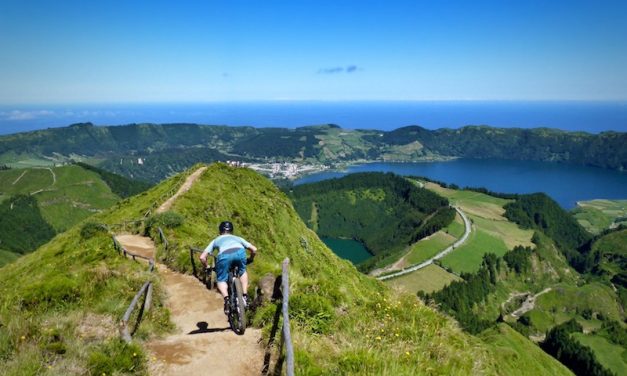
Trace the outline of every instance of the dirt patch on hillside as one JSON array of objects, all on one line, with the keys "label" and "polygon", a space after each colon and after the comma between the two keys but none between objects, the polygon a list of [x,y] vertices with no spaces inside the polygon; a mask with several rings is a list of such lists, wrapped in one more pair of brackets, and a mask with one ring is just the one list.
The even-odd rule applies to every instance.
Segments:
[{"label": "dirt patch on hillside", "polygon": [[195,172],[188,176],[183,184],[176,193],[160,206],[156,211],[158,213],[162,213],[169,210],[178,197],[188,191],[196,180],[198,179],[207,168],[208,167],[201,167],[195,171]]}]

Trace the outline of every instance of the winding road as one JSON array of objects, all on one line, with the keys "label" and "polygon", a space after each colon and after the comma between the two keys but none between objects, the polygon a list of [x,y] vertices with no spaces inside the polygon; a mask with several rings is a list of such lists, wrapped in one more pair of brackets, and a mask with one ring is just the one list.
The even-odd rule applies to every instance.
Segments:
[{"label": "winding road", "polygon": [[432,264],[434,261],[442,258],[463,244],[468,238],[472,230],[472,227],[470,221],[462,210],[458,207],[454,207],[464,221],[465,229],[464,233],[460,239],[459,239],[453,244],[431,258],[419,264],[413,265],[395,273],[390,274],[383,276],[377,277],[378,280],[385,280],[393,278],[404,275],[423,268],[427,266]]}]

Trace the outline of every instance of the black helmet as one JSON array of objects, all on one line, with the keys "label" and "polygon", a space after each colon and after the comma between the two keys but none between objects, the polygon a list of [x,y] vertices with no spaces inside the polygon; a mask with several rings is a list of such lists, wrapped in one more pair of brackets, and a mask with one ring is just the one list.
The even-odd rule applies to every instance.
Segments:
[{"label": "black helmet", "polygon": [[219,228],[219,233],[221,234],[225,232],[233,232],[234,227],[232,223],[229,221],[224,221],[220,223]]}]

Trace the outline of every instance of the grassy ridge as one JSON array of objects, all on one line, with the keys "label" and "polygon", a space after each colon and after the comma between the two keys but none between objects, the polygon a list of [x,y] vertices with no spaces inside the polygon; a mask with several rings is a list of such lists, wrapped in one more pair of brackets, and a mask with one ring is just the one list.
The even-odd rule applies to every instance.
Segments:
[{"label": "grassy ridge", "polygon": [[[461,332],[451,320],[424,304],[413,295],[397,295],[379,282],[360,274],[349,262],[338,259],[299,218],[288,199],[275,188],[272,183],[249,170],[212,164],[192,189],[175,202],[173,209],[185,219],[181,226],[167,231],[168,240],[176,247],[168,254],[161,252],[160,257],[176,269],[189,270],[188,245],[204,246],[214,234],[218,223],[225,219],[234,220],[236,232],[259,246],[259,256],[250,269],[254,281],[268,273],[279,274],[279,262],[286,256],[291,259],[290,278],[292,295],[290,308],[298,374],[369,374],[414,375],[418,370],[433,374],[507,374],[506,369],[523,369],[524,365],[519,359],[522,354],[504,358],[479,339]],[[161,306],[162,291],[157,275],[148,275],[144,265],[120,258],[112,249],[109,237],[103,231],[88,239],[80,239],[80,228],[75,227],[44,246],[34,254],[28,255],[5,267],[0,275],[0,357],[3,362],[3,371],[9,375],[34,374],[145,373],[142,348],[124,348],[116,338],[115,324],[138,287],[148,278],[156,278],[156,304],[136,336],[140,341],[168,329],[167,311]],[[179,184],[183,175],[164,182],[141,194],[118,203],[110,210],[92,217],[93,221],[111,224],[138,217]],[[535,366],[539,374],[564,374],[549,357],[537,354]],[[270,304],[256,312],[253,319],[256,325],[269,328],[276,306]],[[95,322],[102,331],[92,332],[90,322]],[[522,345],[513,352],[528,351]]]},{"label": "grassy ridge", "polygon": [[[165,257],[173,266],[182,270],[189,270],[189,256],[186,246],[206,246],[220,221],[230,219],[234,222],[236,233],[251,241],[261,249],[251,269],[253,281],[268,273],[278,274],[280,261],[286,256],[291,258],[291,276],[293,297],[290,301],[290,308],[293,312],[298,374],[342,374],[359,373],[382,374],[412,374],[417,364],[447,373],[470,372],[474,369],[485,369],[481,347],[462,349],[475,340],[462,334],[441,316],[410,296],[394,298],[382,284],[359,273],[349,262],[338,259],[299,218],[287,197],[278,192],[271,182],[246,169],[235,169],[220,165],[212,165],[194,185],[190,191],[175,202],[173,210],[187,218],[182,226],[168,233],[169,241],[179,243],[179,252]],[[269,307],[256,314],[255,322],[262,325],[269,324],[274,307]],[[441,364],[431,361],[437,347],[447,362]],[[431,336],[436,327],[442,338],[437,340]],[[476,356],[480,361],[474,365],[467,356]]]}]

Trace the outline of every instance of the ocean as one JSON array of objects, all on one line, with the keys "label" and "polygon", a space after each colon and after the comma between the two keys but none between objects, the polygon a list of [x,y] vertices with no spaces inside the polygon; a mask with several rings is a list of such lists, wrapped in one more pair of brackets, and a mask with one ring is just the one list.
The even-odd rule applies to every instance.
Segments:
[{"label": "ocean", "polygon": [[120,125],[134,123],[193,123],[219,125],[292,128],[300,126],[332,123],[348,129],[367,129],[390,130],[409,125],[420,125],[428,129],[447,128],[457,128],[467,125],[488,125],[496,127],[518,127],[523,128],[546,127],[594,133],[610,130],[627,132],[627,102],[545,101],[349,101],[336,102],[316,101],[257,101],[253,102],[227,102],[156,104],[24,105],[20,106],[0,105],[0,135],[52,127],[59,127],[81,122],[91,122],[97,125]]}]

